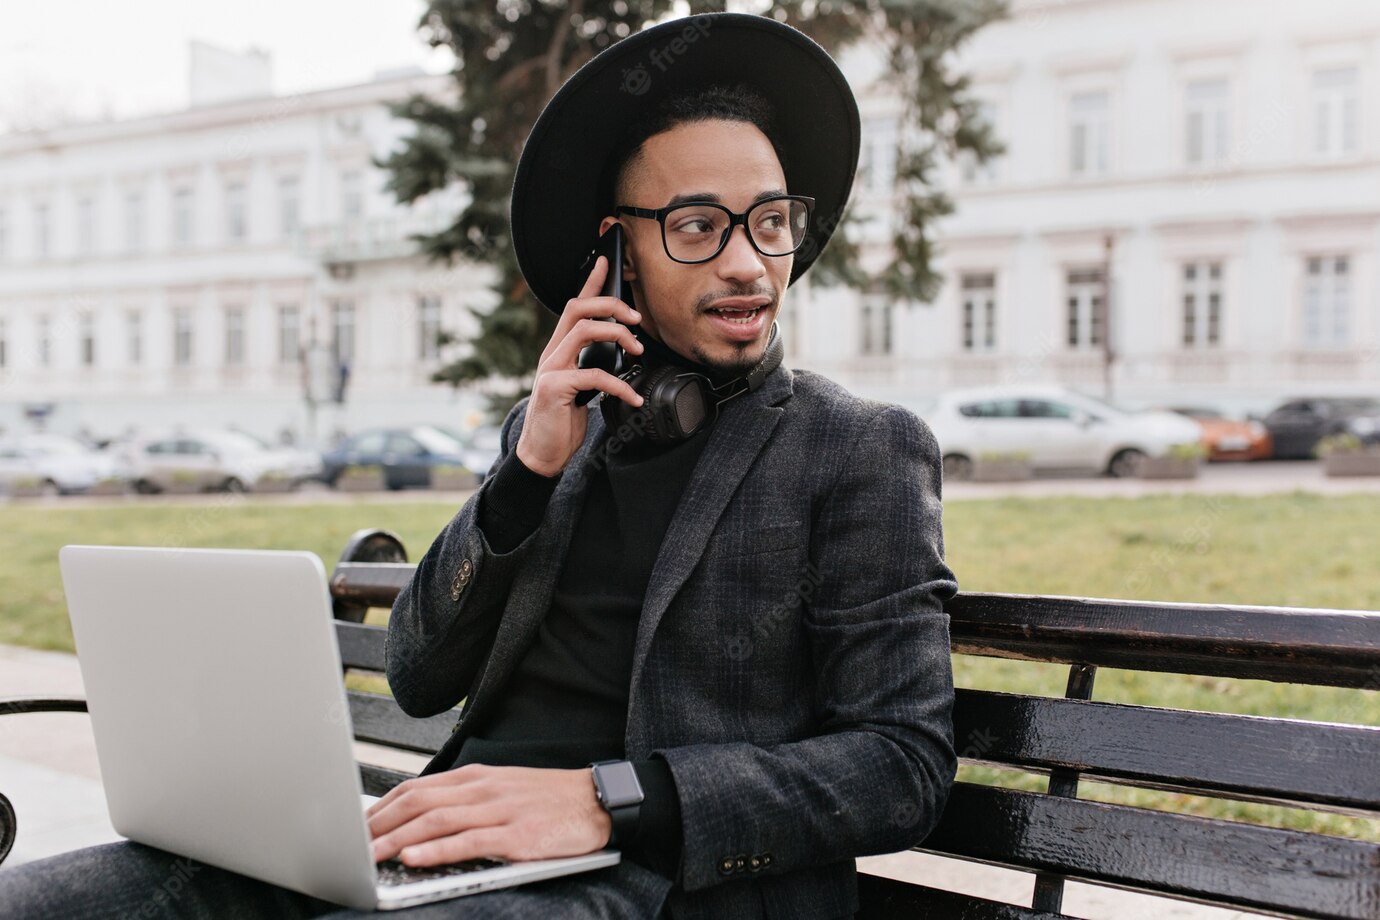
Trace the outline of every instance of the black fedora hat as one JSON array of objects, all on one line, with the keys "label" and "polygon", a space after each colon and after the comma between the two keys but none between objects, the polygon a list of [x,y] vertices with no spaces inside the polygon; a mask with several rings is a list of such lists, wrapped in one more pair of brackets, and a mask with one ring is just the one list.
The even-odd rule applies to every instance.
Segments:
[{"label": "black fedora hat", "polygon": [[597,240],[599,219],[613,212],[606,166],[628,130],[667,96],[713,85],[747,84],[773,106],[774,136],[780,147],[788,192],[816,198],[809,234],[794,258],[790,284],[800,277],[817,258],[840,221],[853,183],[860,147],[860,123],[856,100],[841,70],[825,50],[799,30],[768,17],[735,13],[712,13],[665,22],[620,40],[583,65],[552,97],[532,127],[517,166],[511,203],[511,231],[518,265],[538,301],[557,314],[578,294],[589,268],[582,269]]}]

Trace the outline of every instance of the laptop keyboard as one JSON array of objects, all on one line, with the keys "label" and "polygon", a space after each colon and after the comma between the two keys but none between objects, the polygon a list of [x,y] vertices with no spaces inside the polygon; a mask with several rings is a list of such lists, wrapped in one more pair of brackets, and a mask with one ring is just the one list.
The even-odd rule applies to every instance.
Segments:
[{"label": "laptop keyboard", "polygon": [[380,863],[376,866],[378,885],[388,887],[428,880],[448,877],[509,865],[508,861],[500,858],[478,858],[461,862],[429,867],[408,867],[395,859]]}]

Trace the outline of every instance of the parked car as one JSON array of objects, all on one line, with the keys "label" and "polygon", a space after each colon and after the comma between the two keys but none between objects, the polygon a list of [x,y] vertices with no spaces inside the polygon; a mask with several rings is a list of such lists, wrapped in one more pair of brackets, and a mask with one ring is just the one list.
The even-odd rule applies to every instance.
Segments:
[{"label": "parked car", "polygon": [[162,492],[178,487],[195,491],[241,492],[252,489],[266,476],[279,476],[296,484],[318,477],[321,467],[319,456],[311,452],[284,448],[272,448],[245,432],[221,429],[197,428],[148,432],[117,442],[110,447],[125,475],[139,492],[147,494]]},{"label": "parked car", "polygon": [[1298,459],[1311,458],[1320,440],[1330,435],[1352,433],[1365,444],[1380,444],[1380,399],[1365,397],[1315,397],[1288,400],[1270,412],[1263,421],[1273,441],[1275,458]]},{"label": "parked car", "polygon": [[[428,488],[431,483],[431,469],[436,466],[465,466],[465,445],[453,435],[432,426],[416,426],[409,428],[367,430],[350,437],[340,445],[322,455],[322,467],[319,478],[333,487],[346,466],[378,466],[383,468],[386,488],[393,490],[408,488]],[[486,467],[480,474],[488,472]]]},{"label": "parked car", "polygon": [[0,441],[0,486],[7,492],[13,491],[16,483],[30,481],[36,483],[42,492],[53,495],[83,493],[98,481],[116,475],[116,466],[110,457],[91,449],[74,439],[54,434],[17,435]]},{"label": "parked car", "polygon": [[1267,428],[1257,420],[1238,420],[1228,418],[1219,411],[1211,408],[1199,406],[1179,406],[1169,410],[1194,420],[1201,428],[1203,443],[1208,451],[1208,459],[1213,461],[1248,460],[1267,459],[1274,455],[1273,443]]},{"label": "parked car", "polygon": [[501,444],[501,427],[478,427],[469,434],[465,442],[466,448],[464,456],[465,465],[476,472],[482,480],[489,472],[493,465],[499,459]]},{"label": "parked car", "polygon": [[1024,454],[1035,470],[1092,470],[1116,476],[1134,475],[1144,457],[1166,454],[1172,447],[1200,443],[1201,433],[1197,424],[1179,415],[1160,411],[1131,412],[1059,386],[1034,385],[954,390],[941,395],[924,415],[941,447],[946,479],[964,479],[971,475],[973,461],[982,456]]}]

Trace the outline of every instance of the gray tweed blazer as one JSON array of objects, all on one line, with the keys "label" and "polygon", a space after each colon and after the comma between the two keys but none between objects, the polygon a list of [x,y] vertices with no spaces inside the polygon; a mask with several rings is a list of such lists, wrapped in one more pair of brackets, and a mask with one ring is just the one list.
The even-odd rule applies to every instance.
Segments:
[{"label": "gray tweed blazer", "polygon": [[[931,831],[943,809],[955,775],[949,621],[941,606],[958,588],[943,558],[940,455],[926,423],[904,408],[856,397],[824,376],[781,366],[756,390],[724,406],[680,502],[654,566],[635,645],[626,733],[627,758],[664,757],[675,780],[683,818],[683,860],[665,905],[676,918],[833,918],[851,916],[857,907],[856,856],[908,849]],[[476,521],[483,485],[436,538],[393,608],[387,639],[387,675],[400,707],[415,717],[436,715],[466,700],[457,730],[424,772],[446,770],[472,726],[493,706],[549,608],[590,472],[604,461],[602,413],[591,411],[584,444],[563,473],[540,528],[509,554],[493,553]],[[516,449],[526,400],[514,407],[502,427],[502,453]]]}]

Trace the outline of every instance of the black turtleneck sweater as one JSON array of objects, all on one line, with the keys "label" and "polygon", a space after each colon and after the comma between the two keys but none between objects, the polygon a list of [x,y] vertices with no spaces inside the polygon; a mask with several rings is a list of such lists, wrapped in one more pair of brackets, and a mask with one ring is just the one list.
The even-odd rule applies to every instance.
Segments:
[{"label": "black turtleneck sweater", "polygon": [[[534,641],[514,671],[505,696],[463,745],[455,765],[473,763],[576,769],[598,760],[625,758],[624,741],[634,645],[644,599],[661,542],[710,432],[708,427],[685,442],[665,448],[638,440],[603,453],[608,458],[592,478],[549,610]],[[528,469],[513,451],[499,468],[478,512],[479,524],[494,551],[509,552],[539,527],[560,476],[544,477]],[[645,795],[634,840],[619,842],[624,855],[672,879],[677,877],[683,838],[675,781],[664,759],[633,762]],[[646,351],[635,359],[649,367],[671,362],[704,373],[718,385],[722,377],[683,357],[634,326]]]}]

